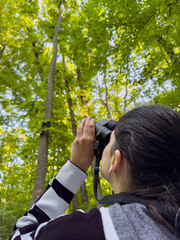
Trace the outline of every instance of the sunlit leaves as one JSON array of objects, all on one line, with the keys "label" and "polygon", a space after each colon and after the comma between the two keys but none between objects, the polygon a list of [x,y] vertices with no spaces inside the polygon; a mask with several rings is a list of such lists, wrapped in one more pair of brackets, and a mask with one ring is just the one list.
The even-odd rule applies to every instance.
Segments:
[{"label": "sunlit leaves", "polygon": [[[106,101],[106,91],[103,79],[105,75],[108,88],[107,94],[109,101],[109,105],[113,118],[117,120],[129,109],[147,102],[165,104],[179,111],[180,81],[180,29],[180,2],[175,0],[162,1],[110,0],[102,0],[98,1],[90,0],[82,1],[70,0],[62,3],[62,20],[58,38],[58,55],[55,75],[53,109],[50,132],[49,156],[47,176],[47,182],[56,174],[58,170],[70,156],[70,151],[73,138],[71,120],[67,97],[71,97],[77,126],[82,118],[88,113],[97,120],[108,117],[107,108],[103,105],[99,95],[97,80],[98,77],[103,100]],[[0,133],[1,142],[0,151],[0,164],[2,172],[1,177],[3,185],[1,189],[2,210],[0,214],[3,218],[7,217],[15,222],[17,218],[28,205],[32,189],[38,150],[38,140],[43,119],[49,66],[52,55],[52,41],[54,30],[57,20],[58,6],[61,1],[37,0],[30,1],[20,0],[1,0],[0,7],[0,93],[1,109],[0,120],[1,124]],[[86,208],[96,205],[93,197],[92,178],[86,181],[88,192],[89,204]],[[109,194],[110,190],[103,181],[102,188]],[[65,65],[61,62],[64,57]],[[7,228],[3,230],[7,234]],[[4,220],[4,225],[8,222]],[[78,196],[80,200],[80,192]]]}]

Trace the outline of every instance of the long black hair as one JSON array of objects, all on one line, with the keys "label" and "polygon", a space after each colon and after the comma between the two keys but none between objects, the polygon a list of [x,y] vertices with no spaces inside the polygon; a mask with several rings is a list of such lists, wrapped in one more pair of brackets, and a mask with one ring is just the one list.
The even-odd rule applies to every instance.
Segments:
[{"label": "long black hair", "polygon": [[161,204],[147,204],[147,207],[151,216],[165,225],[172,233],[180,235],[180,226],[179,222],[180,214],[180,113],[165,107],[157,105],[152,105],[148,106],[145,106],[133,109],[120,118],[115,129],[115,137],[116,139],[115,148],[119,149],[126,158],[129,164],[132,183],[132,188],[137,197],[152,199],[152,202],[157,202]]}]

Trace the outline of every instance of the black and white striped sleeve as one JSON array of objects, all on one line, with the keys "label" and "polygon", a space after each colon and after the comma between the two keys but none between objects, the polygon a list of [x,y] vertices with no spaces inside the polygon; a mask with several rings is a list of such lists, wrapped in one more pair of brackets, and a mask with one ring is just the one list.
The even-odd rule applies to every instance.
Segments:
[{"label": "black and white striped sleeve", "polygon": [[84,180],[86,179],[87,175],[70,161],[67,162],[61,169],[54,179],[52,179],[43,195],[40,198],[32,207],[32,208],[27,211],[25,215],[18,220],[15,226],[15,231],[10,240],[20,240],[29,239],[31,240],[35,238],[42,227],[49,223],[49,222],[65,213],[72,199],[77,192],[81,185]]}]

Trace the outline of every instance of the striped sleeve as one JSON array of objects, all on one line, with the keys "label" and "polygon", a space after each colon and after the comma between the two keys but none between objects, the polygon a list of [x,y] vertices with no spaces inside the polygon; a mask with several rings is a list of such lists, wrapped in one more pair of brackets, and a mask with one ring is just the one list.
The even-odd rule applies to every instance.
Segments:
[{"label": "striped sleeve", "polygon": [[92,209],[89,213],[85,213],[81,211],[76,211],[70,214],[65,215],[48,222],[48,224],[47,224],[41,228],[35,236],[35,240],[70,240],[74,239],[79,240],[85,240],[83,239],[90,240],[105,240],[105,239],[102,222],[101,215],[100,211],[97,209]]},{"label": "striped sleeve", "polygon": [[35,232],[38,231],[50,221],[65,213],[72,199],[77,192],[83,182],[87,176],[86,174],[71,162],[67,160],[67,162],[61,169],[57,175],[49,184],[44,193],[36,203],[32,207],[32,208],[27,211],[25,215],[18,220],[15,226],[15,231],[10,240],[21,240],[25,239],[30,240],[35,239]]},{"label": "striped sleeve", "polygon": [[[85,213],[82,211],[76,211],[70,214],[63,215],[49,221],[38,226],[34,226],[35,230],[28,234],[27,233],[27,226],[21,229],[15,234],[13,239],[16,240],[70,240],[74,239],[79,240],[103,240],[107,239],[108,240],[113,240],[105,238],[100,211],[97,209],[92,209],[89,213]],[[33,230],[33,226],[31,226],[29,230]]]}]

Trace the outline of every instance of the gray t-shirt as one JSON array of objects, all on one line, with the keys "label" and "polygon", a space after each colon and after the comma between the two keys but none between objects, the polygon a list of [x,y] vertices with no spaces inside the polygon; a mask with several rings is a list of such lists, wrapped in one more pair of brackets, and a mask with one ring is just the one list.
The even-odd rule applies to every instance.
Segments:
[{"label": "gray t-shirt", "polygon": [[139,240],[162,240],[160,239],[167,240],[176,240],[180,238],[178,238],[171,234],[167,228],[159,224],[147,215],[147,210],[145,206],[138,203],[127,204],[123,205],[116,203],[109,207],[109,210],[111,218],[118,236],[120,240],[138,239]]}]

